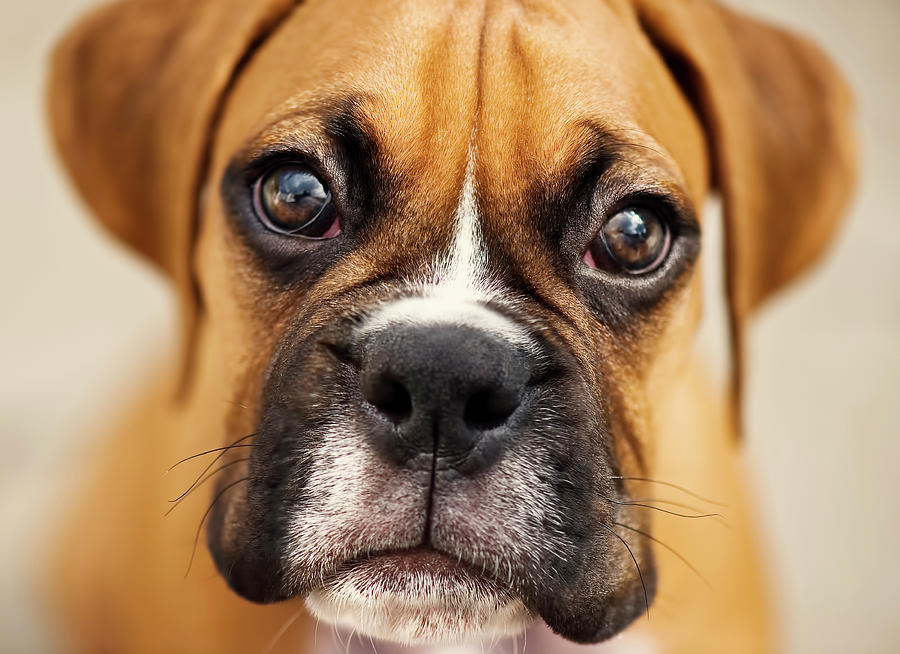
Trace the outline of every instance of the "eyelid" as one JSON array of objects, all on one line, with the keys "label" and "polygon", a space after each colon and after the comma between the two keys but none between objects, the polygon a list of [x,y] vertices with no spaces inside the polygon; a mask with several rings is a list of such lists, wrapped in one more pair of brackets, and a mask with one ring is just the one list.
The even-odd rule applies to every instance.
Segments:
[{"label": "eyelid", "polygon": [[624,193],[605,203],[602,212],[601,224],[611,216],[630,207],[645,207],[660,214],[661,217],[666,219],[672,223],[683,223],[696,222],[693,212],[680,198],[667,191],[659,189],[649,189],[645,188]]},{"label": "eyelid", "polygon": [[681,222],[696,222],[691,199],[684,185],[667,168],[649,163],[645,165],[635,163],[624,166],[625,161],[615,160],[596,177],[591,185],[593,192],[591,199],[593,213],[609,217],[629,204],[649,204],[650,208],[662,207],[671,218],[676,218]]},{"label": "eyelid", "polygon": [[335,187],[335,179],[330,166],[319,157],[309,152],[281,146],[276,148],[270,148],[260,152],[244,163],[242,167],[246,178],[251,182],[268,174],[278,167],[290,164],[294,164],[306,168],[317,177],[330,189]]}]

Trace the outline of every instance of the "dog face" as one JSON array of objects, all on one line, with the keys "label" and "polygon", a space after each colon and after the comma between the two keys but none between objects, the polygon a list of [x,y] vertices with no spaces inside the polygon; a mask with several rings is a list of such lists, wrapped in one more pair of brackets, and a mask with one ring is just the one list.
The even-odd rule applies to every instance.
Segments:
[{"label": "dog face", "polygon": [[[656,407],[665,403],[671,372],[684,364],[699,315],[699,217],[710,175],[764,175],[718,121],[730,108],[703,86],[705,55],[678,49],[669,25],[703,20],[656,3],[442,4],[360,2],[336,10],[321,3],[275,8],[236,32],[244,52],[216,86],[195,183],[206,187],[189,271],[202,307],[194,326],[225,373],[221,377],[223,444],[249,446],[228,451],[209,519],[208,544],[218,568],[235,592],[262,603],[303,595],[314,614],[371,635],[409,643],[517,633],[537,615],[569,639],[588,642],[610,637],[647,609],[656,579],[648,540],[622,536],[651,530],[648,516],[634,500],[628,479],[652,473]],[[750,307],[813,254],[806,254],[788,267],[730,286],[736,326]],[[734,224],[761,209],[720,180]],[[813,198],[818,223],[831,224],[838,199]],[[823,144],[845,157],[839,136]],[[736,279],[757,261],[732,265]],[[738,19],[713,11],[722,26]],[[802,166],[822,150],[805,151]]]},{"label": "dog face", "polygon": [[[250,459],[219,479],[219,490],[246,477],[220,499],[210,517],[209,543],[219,568],[236,591],[259,602],[304,595],[315,614],[384,638],[412,641],[516,633],[536,613],[572,639],[593,640],[613,635],[643,611],[654,587],[654,568],[647,542],[622,543],[623,525],[647,531],[647,512],[630,506],[624,477],[645,473],[654,410],[647,379],[665,340],[692,327],[697,315],[694,267],[700,240],[694,206],[707,175],[701,130],[664,70],[607,12],[565,19],[543,10],[490,13],[483,8],[440,12],[414,4],[325,23],[302,10],[269,41],[242,76],[224,115],[211,178],[220,180],[220,196],[209,201],[200,238],[199,281],[214,325],[230,325],[222,340],[232,384],[226,395],[252,410],[231,406],[227,443],[253,432]],[[626,83],[636,69],[668,110],[641,122],[638,99],[652,94]],[[318,38],[329,44],[294,71],[292,45]],[[338,36],[377,28],[391,35],[396,47]]]}]

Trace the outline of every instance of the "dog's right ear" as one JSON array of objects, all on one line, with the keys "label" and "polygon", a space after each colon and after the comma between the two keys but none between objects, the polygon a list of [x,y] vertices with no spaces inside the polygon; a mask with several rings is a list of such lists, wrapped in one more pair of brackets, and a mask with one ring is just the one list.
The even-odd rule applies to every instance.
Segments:
[{"label": "dog's right ear", "polygon": [[49,85],[49,114],[56,145],[80,193],[101,222],[118,237],[153,260],[174,277],[185,297],[192,295],[189,257],[198,209],[199,193],[204,182],[211,138],[228,89],[251,53],[299,2],[293,0],[126,0],[101,7],[86,17],[65,35],[52,56]]},{"label": "dog's right ear", "polygon": [[854,184],[856,159],[852,120],[852,97],[841,75],[819,49],[802,37],[743,15],[714,0],[631,0],[637,12],[639,24],[695,111],[705,131],[713,170],[712,183],[722,193],[726,230],[727,285],[733,353],[733,384],[735,407],[739,408],[744,326],[753,311],[770,296],[810,267],[828,246],[845,211]]}]

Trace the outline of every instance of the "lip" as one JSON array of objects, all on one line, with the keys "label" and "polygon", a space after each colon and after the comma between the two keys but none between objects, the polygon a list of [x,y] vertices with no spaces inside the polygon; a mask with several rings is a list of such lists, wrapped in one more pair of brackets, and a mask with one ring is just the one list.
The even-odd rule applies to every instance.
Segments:
[{"label": "lip", "polygon": [[345,561],[330,575],[324,579],[326,587],[351,580],[358,588],[363,586],[383,592],[420,594],[423,582],[445,588],[467,588],[506,597],[518,595],[509,585],[498,580],[478,567],[473,566],[463,559],[444,553],[426,545],[411,548],[374,552]]},{"label": "lip", "polygon": [[425,572],[440,573],[456,569],[462,565],[452,560],[445,554],[427,546],[420,546],[415,548],[377,552],[344,564],[346,566],[370,565],[390,567],[400,572]]},{"label": "lip", "polygon": [[402,586],[403,579],[412,581],[427,576],[437,580],[464,579],[471,582],[495,585],[492,581],[475,571],[464,562],[425,545],[413,548],[370,553],[364,556],[344,562],[334,573],[335,577],[351,573],[364,573],[368,577],[384,582],[393,579],[395,583]]}]

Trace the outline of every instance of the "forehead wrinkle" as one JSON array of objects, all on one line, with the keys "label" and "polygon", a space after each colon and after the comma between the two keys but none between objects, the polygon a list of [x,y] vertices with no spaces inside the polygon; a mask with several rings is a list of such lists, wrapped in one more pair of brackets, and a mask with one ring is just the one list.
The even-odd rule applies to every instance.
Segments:
[{"label": "forehead wrinkle", "polygon": [[[684,175],[677,161],[694,161],[684,157],[683,134],[675,139],[658,127],[674,121],[659,118],[673,111],[655,84],[662,68],[656,57],[635,42],[640,30],[627,3],[614,1],[590,3],[534,0],[501,3],[507,11],[492,11],[486,47],[480,149],[497,186],[508,190],[526,185],[523,176],[546,172],[547,177],[566,166],[561,155],[571,152],[571,116],[590,116],[608,127],[610,140],[634,145],[629,152],[623,147],[617,156],[655,164],[655,168],[685,187]],[[675,157],[660,146],[660,140],[674,146]],[[684,171],[695,177],[693,166]],[[695,201],[703,195],[694,193]]]},{"label": "forehead wrinkle", "polygon": [[[315,96],[338,94],[343,89],[370,96],[365,108],[370,124],[378,128],[379,143],[391,154],[392,165],[439,183],[448,177],[450,168],[461,179],[465,164],[466,145],[475,119],[485,10],[486,0],[461,0],[443,3],[420,3],[413,0],[378,1],[352,2],[332,20],[317,30],[330,34],[337,28],[348,34],[345,45],[337,46],[335,38],[303,56],[304,66],[284,64],[296,60],[295,51],[311,37],[307,24],[317,25],[320,18],[311,5],[296,14],[287,31],[262,49],[262,58],[249,72],[254,84],[243,84],[254,107],[266,105],[260,97],[276,91],[280,96],[280,112],[299,107],[306,114],[313,104],[322,104]],[[352,38],[361,33],[377,38]],[[276,84],[266,80],[282,80]]]}]

